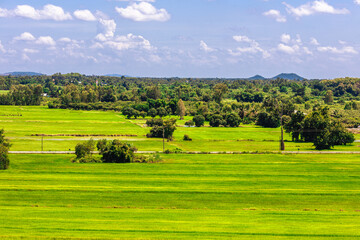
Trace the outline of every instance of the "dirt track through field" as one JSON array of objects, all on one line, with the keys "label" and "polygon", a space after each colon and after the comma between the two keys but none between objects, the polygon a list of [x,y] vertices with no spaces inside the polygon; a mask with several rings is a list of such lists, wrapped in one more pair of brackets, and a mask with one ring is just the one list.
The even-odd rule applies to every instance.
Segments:
[{"label": "dirt track through field", "polygon": [[[277,152],[273,151],[275,152],[183,152],[178,154],[240,154],[292,154],[337,154],[341,155],[348,154],[360,154],[360,152],[358,151],[289,151]],[[75,151],[9,151],[9,154],[75,154]],[[158,153],[155,151],[138,151],[136,153],[143,154],[147,154]],[[92,152],[95,154],[100,153],[97,151]]]}]

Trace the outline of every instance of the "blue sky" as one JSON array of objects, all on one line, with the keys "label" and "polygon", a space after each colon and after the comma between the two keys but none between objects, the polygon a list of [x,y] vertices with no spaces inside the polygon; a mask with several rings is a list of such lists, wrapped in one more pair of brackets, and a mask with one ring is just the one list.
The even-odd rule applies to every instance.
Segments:
[{"label": "blue sky", "polygon": [[6,1],[0,0],[0,72],[19,71],[34,71],[48,74],[57,73],[79,72],[85,74],[102,74],[115,73],[134,76],[167,77],[248,77],[259,74],[269,78],[283,72],[294,72],[307,78],[360,77],[360,27],[360,0],[311,0],[307,1],[291,0],[107,0],[76,0],[72,1],[50,0],[16,0]]}]

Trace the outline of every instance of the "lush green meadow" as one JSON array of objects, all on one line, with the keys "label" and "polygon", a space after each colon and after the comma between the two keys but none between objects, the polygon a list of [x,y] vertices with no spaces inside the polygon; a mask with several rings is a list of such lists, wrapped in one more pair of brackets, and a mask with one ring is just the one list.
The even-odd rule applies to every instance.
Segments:
[{"label": "lush green meadow", "polygon": [[[41,151],[41,137],[31,135],[38,134],[54,135],[58,134],[77,135],[137,135],[135,136],[125,136],[116,138],[129,142],[136,146],[141,151],[162,151],[162,139],[148,139],[145,135],[151,130],[144,126],[147,119],[127,119],[121,114],[116,112],[90,111],[77,111],[64,109],[49,109],[46,107],[0,106],[0,127],[4,128],[7,136],[11,139],[13,145],[11,151]],[[175,140],[171,142],[166,142],[166,149],[174,149],[178,148],[184,151],[197,151],[201,152],[218,151],[231,151],[270,152],[279,150],[280,129],[274,129],[264,128],[253,125],[244,125],[238,128],[213,128],[209,127],[195,128],[183,127],[184,123],[191,118],[188,117],[183,120],[177,120],[178,127],[174,134]],[[84,140],[88,140],[90,136],[86,137],[64,136],[47,136],[43,138],[43,147],[45,151],[66,150],[73,150],[76,144]],[[293,151],[310,151],[315,150],[311,143],[298,143],[292,142],[288,134],[285,134],[286,146],[286,150]],[[333,150],[340,151],[360,151],[360,143],[355,143],[348,146],[336,146]],[[193,139],[192,143],[181,140],[185,134],[189,135]],[[94,136],[93,139],[109,138],[111,139],[116,137],[104,136]],[[355,136],[359,139],[359,135]]]},{"label": "lush green meadow", "polygon": [[[176,154],[162,155],[162,162],[155,164],[71,164],[72,155],[40,155],[10,154],[11,169],[0,172],[0,239],[224,239],[360,239],[360,158],[356,155],[316,154],[293,155],[269,154]],[[145,119],[128,119],[116,112],[62,110],[43,107],[28,107],[0,106],[0,128],[4,128],[13,145],[11,151],[41,151],[41,137],[34,134],[53,135],[43,137],[44,150],[73,150],[76,144],[89,139],[116,138],[133,144],[141,151],[162,151],[162,140],[145,138],[150,129],[145,126]],[[174,141],[166,143],[165,149],[179,149],[190,152],[235,151],[263,152],[278,151],[280,130],[247,125],[236,128],[194,128],[182,127],[187,119],[178,122]],[[292,151],[315,151],[311,143],[292,143],[286,134],[286,149]],[[359,151],[360,142],[352,145],[336,147],[335,151]],[[194,141],[188,142],[181,139],[187,133]]]},{"label": "lush green meadow", "polygon": [[0,172],[1,185],[0,190],[0,239],[29,239],[64,238],[87,239],[218,239],[222,238],[247,239],[358,239],[360,223],[360,159],[355,155],[275,155],[186,155],[162,155],[163,162],[156,164],[70,164],[71,155],[11,155],[11,169]]}]

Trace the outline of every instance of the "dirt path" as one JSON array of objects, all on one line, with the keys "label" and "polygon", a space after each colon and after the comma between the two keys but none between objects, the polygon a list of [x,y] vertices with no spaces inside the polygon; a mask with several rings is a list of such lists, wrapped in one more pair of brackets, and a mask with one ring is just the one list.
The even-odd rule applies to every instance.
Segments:
[{"label": "dirt path", "polygon": [[[360,154],[360,152],[358,151],[285,151],[281,152],[184,152],[181,154]],[[9,154],[75,154],[75,151],[9,151]],[[149,154],[156,153],[156,151],[138,151],[135,153],[145,154]],[[95,151],[92,153],[96,154],[99,152]]]}]

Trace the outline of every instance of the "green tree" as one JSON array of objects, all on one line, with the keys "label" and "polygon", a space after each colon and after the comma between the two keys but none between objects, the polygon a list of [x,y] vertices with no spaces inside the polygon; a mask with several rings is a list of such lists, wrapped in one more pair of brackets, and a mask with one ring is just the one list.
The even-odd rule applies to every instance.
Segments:
[{"label": "green tree", "polygon": [[176,112],[178,116],[179,115],[181,120],[183,120],[186,112],[186,109],[184,104],[182,100],[180,99],[177,104]]},{"label": "green tree", "polygon": [[174,118],[170,118],[172,119],[167,119],[163,121],[163,126],[155,125],[150,129],[150,133],[146,135],[148,136],[146,137],[153,138],[162,138],[164,137],[168,139],[168,140],[172,140],[173,138],[173,134],[176,129],[176,119]]},{"label": "green tree", "polygon": [[218,127],[224,123],[223,121],[223,117],[219,114],[215,114],[210,117],[210,121],[209,123],[211,127]]},{"label": "green tree", "polygon": [[304,113],[300,111],[297,111],[296,113],[291,116],[291,120],[288,122],[284,124],[284,128],[288,134],[289,133],[290,133],[292,137],[292,141],[299,141],[300,139],[300,134],[303,128],[303,121],[305,117]]},{"label": "green tree", "polygon": [[119,140],[112,140],[114,141],[109,141],[104,145],[103,146],[104,141],[100,146],[102,147],[99,150],[102,155],[102,161],[105,163],[128,163],[133,162],[134,157],[134,153],[137,149],[129,144],[120,142]]},{"label": "green tree", "polygon": [[329,108],[327,107],[321,107],[317,109],[315,109],[315,110],[305,117],[303,127],[301,134],[301,138],[306,142],[314,142],[318,135],[320,135],[320,134],[327,129],[330,124]]},{"label": "green tree", "polygon": [[195,117],[194,115],[193,122],[194,122],[196,127],[200,127],[204,125],[205,120],[204,116],[200,115],[196,115]]},{"label": "green tree", "polygon": [[5,138],[4,129],[1,129],[0,132],[0,170],[5,170],[9,168],[10,163],[8,155],[8,151],[11,146],[11,145],[8,139]]},{"label": "green tree", "polygon": [[92,150],[93,152],[95,148],[95,144],[93,140],[94,139],[91,139],[83,143],[78,143],[75,148],[75,152],[77,160],[78,159],[87,158],[91,158],[92,156]]},{"label": "green tree", "polygon": [[233,113],[227,113],[225,117],[226,125],[230,127],[238,127],[240,124],[241,120],[239,116],[237,114]]},{"label": "green tree", "polygon": [[226,84],[222,83],[219,83],[215,85],[213,91],[214,91],[213,95],[215,102],[220,103],[222,100],[224,96],[228,91],[228,86]]},{"label": "green tree", "polygon": [[334,100],[333,97],[333,92],[330,90],[328,90],[325,95],[324,100],[325,103],[328,104],[332,104]]}]

